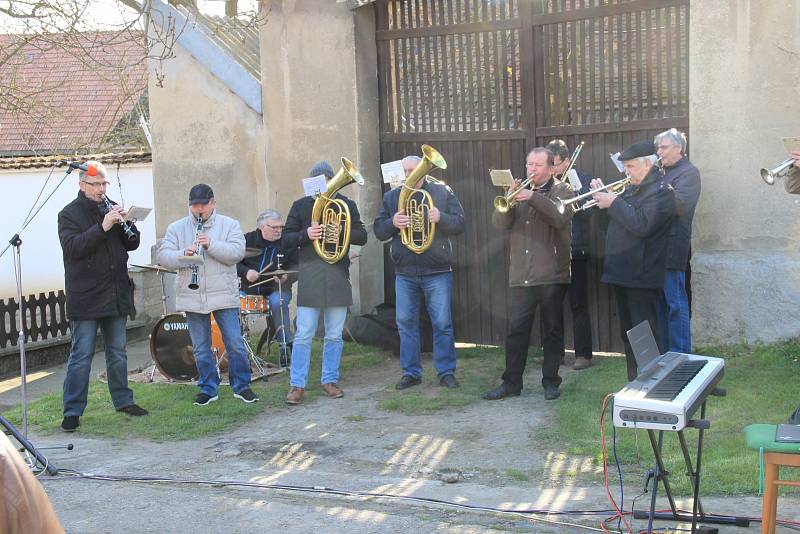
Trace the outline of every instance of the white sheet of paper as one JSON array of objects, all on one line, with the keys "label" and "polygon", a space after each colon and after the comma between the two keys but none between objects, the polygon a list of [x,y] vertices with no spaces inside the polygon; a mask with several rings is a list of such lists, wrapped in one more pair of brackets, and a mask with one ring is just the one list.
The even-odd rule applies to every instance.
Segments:
[{"label": "white sheet of paper", "polygon": [[402,160],[391,161],[380,165],[384,183],[390,183],[403,182],[405,175],[402,165]]},{"label": "white sheet of paper", "polygon": [[624,173],[625,172],[623,163],[619,160],[620,154],[620,152],[617,152],[613,154],[609,154],[611,160],[620,173]]},{"label": "white sheet of paper", "polygon": [[320,175],[312,177],[303,179],[303,184],[304,192],[306,196],[314,196],[321,193],[325,192],[327,188],[325,175]]},{"label": "white sheet of paper", "polygon": [[134,206],[131,206],[127,211],[125,219],[127,221],[142,221],[146,219],[149,214],[152,210],[151,208],[147,208]]},{"label": "white sheet of paper", "polygon": [[800,137],[785,137],[781,139],[787,152],[800,151]]},{"label": "white sheet of paper", "polygon": [[509,169],[490,169],[490,175],[493,185],[501,187],[509,187],[513,185],[514,181],[513,175]]},{"label": "white sheet of paper", "polygon": [[578,174],[577,170],[573,168],[568,171],[567,176],[567,180],[569,183],[571,188],[575,191],[579,191],[582,189],[583,185]]}]

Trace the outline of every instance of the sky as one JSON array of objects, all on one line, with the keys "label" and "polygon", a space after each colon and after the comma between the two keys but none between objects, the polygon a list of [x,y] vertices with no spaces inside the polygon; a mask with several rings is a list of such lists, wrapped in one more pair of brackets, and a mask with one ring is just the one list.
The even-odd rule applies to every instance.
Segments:
[{"label": "sky", "polygon": [[[51,5],[72,6],[68,9],[74,9],[75,4],[81,7],[85,6],[84,15],[80,18],[83,26],[79,29],[86,31],[109,30],[119,29],[137,18],[136,13],[116,0],[21,0],[0,0],[0,9],[7,10],[10,5],[32,5],[37,1]],[[25,32],[28,25],[38,30],[36,23],[24,22],[0,13],[0,33],[18,33]],[[198,0],[198,6],[201,12],[208,15],[224,16],[225,5],[224,0]],[[239,11],[250,11],[256,9],[257,0],[239,0]]]}]

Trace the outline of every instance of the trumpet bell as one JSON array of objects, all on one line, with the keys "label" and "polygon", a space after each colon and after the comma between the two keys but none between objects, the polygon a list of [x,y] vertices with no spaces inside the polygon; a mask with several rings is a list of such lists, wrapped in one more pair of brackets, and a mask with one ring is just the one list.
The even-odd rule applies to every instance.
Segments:
[{"label": "trumpet bell", "polygon": [[774,185],[776,181],[786,175],[794,162],[793,158],[788,158],[771,169],[763,168],[760,170],[760,174],[763,181],[769,185]]},{"label": "trumpet bell", "polygon": [[505,214],[509,212],[512,206],[511,204],[511,200],[505,196],[500,195],[495,197],[493,203],[494,209],[500,213]]}]

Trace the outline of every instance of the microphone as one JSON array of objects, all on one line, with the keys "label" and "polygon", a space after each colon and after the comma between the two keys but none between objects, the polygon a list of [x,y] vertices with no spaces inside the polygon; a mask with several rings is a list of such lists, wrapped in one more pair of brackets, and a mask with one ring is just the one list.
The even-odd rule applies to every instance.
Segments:
[{"label": "microphone", "polygon": [[85,163],[80,163],[64,160],[62,162],[67,164],[70,171],[76,169],[85,172],[89,176],[96,176],[99,174],[98,170],[96,166]]}]

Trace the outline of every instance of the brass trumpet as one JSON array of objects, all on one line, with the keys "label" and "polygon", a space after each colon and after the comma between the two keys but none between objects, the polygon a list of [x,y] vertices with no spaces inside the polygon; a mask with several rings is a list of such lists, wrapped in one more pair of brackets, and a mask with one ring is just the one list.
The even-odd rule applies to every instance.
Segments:
[{"label": "brass trumpet", "polygon": [[584,194],[566,200],[560,199],[557,205],[558,212],[563,214],[569,206],[575,212],[585,210],[598,205],[597,201],[593,199],[583,204],[575,206],[573,204],[591,196],[595,193],[601,191],[606,190],[618,196],[630,182],[630,178],[627,177],[620,180],[593,190]]},{"label": "brass trumpet", "polygon": [[760,171],[761,178],[769,185],[774,185],[777,179],[784,177],[789,171],[794,162],[793,158],[788,158],[771,169],[763,168]]},{"label": "brass trumpet", "polygon": [[434,205],[431,195],[423,189],[417,189],[413,186],[434,167],[446,170],[447,162],[439,152],[427,144],[422,144],[423,157],[406,179],[399,194],[398,203],[398,210],[411,218],[410,227],[400,229],[401,242],[411,251],[417,254],[421,254],[428,250],[432,244],[435,236],[436,224],[430,221],[429,214]]},{"label": "brass trumpet", "polygon": [[503,195],[496,196],[493,201],[494,208],[500,213],[508,213],[518,202],[513,198],[532,183],[532,178],[527,178],[516,188]]},{"label": "brass trumpet", "polygon": [[333,198],[340,189],[354,182],[360,185],[364,185],[364,178],[349,159],[342,157],[341,161],[342,167],[328,183],[326,191],[316,197],[313,205],[311,219],[312,225],[318,223],[322,225],[323,232],[321,238],[314,241],[313,246],[320,258],[330,264],[338,263],[345,255],[350,244],[351,218],[349,208],[345,201]]}]

